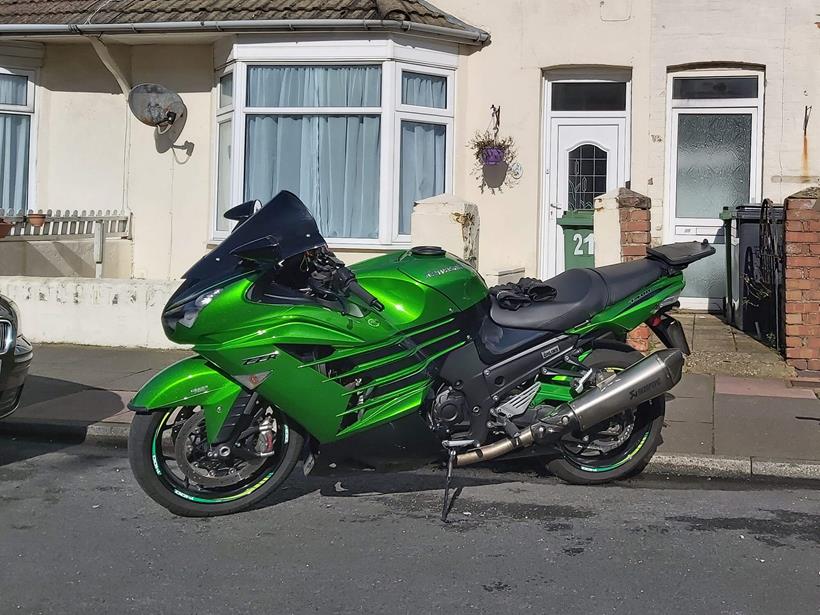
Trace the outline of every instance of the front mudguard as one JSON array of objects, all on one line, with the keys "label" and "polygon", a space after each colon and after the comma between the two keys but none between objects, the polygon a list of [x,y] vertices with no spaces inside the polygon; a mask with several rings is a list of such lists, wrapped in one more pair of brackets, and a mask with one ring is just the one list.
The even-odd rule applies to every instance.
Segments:
[{"label": "front mudguard", "polygon": [[145,413],[184,406],[201,406],[205,419],[208,442],[214,441],[231,409],[242,390],[241,386],[213,369],[205,359],[199,356],[194,356],[182,360],[164,369],[149,380],[139,391],[127,406],[136,413]]}]

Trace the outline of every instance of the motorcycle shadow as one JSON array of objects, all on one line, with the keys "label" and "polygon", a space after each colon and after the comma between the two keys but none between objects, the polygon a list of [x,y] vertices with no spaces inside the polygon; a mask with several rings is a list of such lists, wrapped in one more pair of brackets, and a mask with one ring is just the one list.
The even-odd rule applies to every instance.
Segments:
[{"label": "motorcycle shadow", "polygon": [[[321,497],[336,498],[350,498],[430,492],[443,492],[446,473],[444,468],[433,466],[397,472],[380,472],[369,470],[351,470],[325,476],[304,476],[300,464],[294,471],[282,487],[251,509],[256,510],[288,502],[318,492]],[[464,488],[503,484],[531,480],[540,474],[529,464],[516,459],[502,463],[484,464],[456,472],[451,480],[451,493],[454,501]]]}]

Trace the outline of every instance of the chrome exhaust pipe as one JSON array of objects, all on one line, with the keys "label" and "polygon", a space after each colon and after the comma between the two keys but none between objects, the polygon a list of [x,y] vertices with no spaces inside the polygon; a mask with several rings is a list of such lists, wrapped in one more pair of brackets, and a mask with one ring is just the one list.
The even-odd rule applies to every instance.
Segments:
[{"label": "chrome exhaust pipe", "polygon": [[556,412],[524,429],[514,437],[508,438],[456,455],[454,466],[464,466],[496,458],[514,450],[550,440],[555,441],[565,434],[574,431],[584,431],[619,414],[629,408],[637,406],[663,394],[672,388],[680,381],[684,362],[684,355],[679,349],[668,349],[656,352],[584,393],[577,398],[558,407]]},{"label": "chrome exhaust pipe", "polygon": [[656,352],[569,402],[559,407],[558,415],[568,415],[578,431],[584,431],[622,412],[626,409],[637,406],[661,395],[672,388],[680,381],[684,362],[683,353],[678,349],[669,349]]}]

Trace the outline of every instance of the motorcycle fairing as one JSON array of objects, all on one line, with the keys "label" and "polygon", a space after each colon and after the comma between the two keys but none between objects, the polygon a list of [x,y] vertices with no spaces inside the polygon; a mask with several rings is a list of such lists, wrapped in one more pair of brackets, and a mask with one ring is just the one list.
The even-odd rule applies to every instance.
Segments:
[{"label": "motorcycle fairing", "polygon": [[200,356],[193,356],[174,363],[151,378],[140,390],[128,405],[129,409],[141,413],[157,411],[182,406],[200,406],[205,417],[207,435],[210,442],[215,439],[230,410],[243,390],[239,384],[212,368],[206,359]]}]

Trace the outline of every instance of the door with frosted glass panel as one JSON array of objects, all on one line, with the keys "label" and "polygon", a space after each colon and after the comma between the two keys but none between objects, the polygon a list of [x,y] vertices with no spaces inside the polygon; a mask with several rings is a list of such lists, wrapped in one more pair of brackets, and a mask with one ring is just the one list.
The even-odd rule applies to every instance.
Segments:
[{"label": "door with frosted glass panel", "polygon": [[716,247],[716,254],[689,267],[686,272],[687,285],[682,297],[682,303],[687,307],[719,309],[725,293],[725,248],[722,223],[718,216],[723,208],[745,204],[758,199],[754,187],[756,182],[754,137],[756,133],[757,108],[710,109],[687,108],[672,110],[672,127],[670,206],[673,212],[669,237],[673,241],[709,240]]}]

